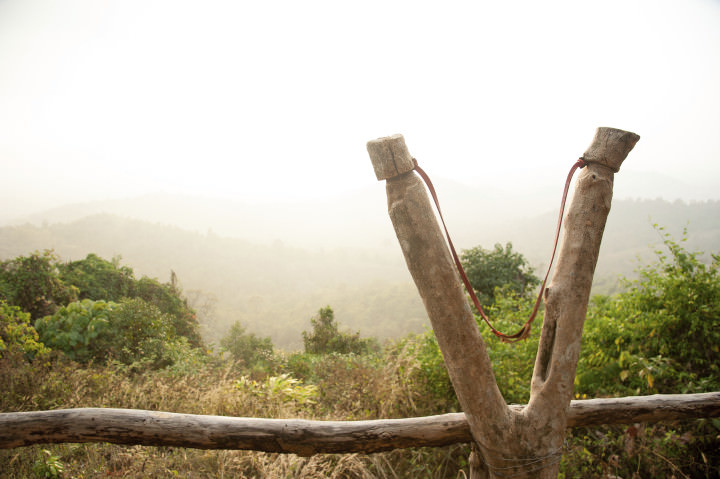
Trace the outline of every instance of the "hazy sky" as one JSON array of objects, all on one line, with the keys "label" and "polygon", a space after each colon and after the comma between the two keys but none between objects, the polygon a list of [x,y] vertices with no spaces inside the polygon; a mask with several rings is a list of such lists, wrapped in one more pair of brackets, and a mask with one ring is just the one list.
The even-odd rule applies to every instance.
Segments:
[{"label": "hazy sky", "polygon": [[720,184],[720,0],[491,1],[344,1],[0,0],[0,198],[4,209],[30,210],[72,201],[130,196],[157,191],[257,199],[319,197],[377,184],[364,143],[380,136],[403,133],[410,149],[430,174],[507,190],[534,185],[560,188],[566,171],[588,145],[598,125],[632,130],[642,137],[625,166],[627,170],[652,171],[703,187]]}]

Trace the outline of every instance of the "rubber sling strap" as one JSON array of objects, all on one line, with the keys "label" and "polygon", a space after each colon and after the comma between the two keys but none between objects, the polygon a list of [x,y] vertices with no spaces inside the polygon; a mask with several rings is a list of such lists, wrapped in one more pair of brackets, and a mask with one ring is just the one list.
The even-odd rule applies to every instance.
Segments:
[{"label": "rubber sling strap", "polygon": [[557,249],[564,211],[567,197],[572,178],[577,169],[583,169],[589,162],[580,157],[571,168],[567,176],[562,197],[552,253],[549,265],[533,308],[531,315],[519,331],[510,335],[503,333],[494,328],[482,307],[468,279],[451,239],[441,211],[436,191],[427,173],[418,165],[417,160],[413,157],[414,168],[428,187],[440,217],[452,256],[465,287],[481,317],[490,328],[492,332],[504,342],[511,343],[520,341],[529,337],[532,323],[537,315],[542,298],[555,256]]}]

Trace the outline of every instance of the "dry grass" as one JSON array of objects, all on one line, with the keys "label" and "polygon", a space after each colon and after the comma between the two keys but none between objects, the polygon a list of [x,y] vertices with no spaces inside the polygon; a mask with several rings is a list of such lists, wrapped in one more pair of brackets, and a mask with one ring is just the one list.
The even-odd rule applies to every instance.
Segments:
[{"label": "dry grass", "polygon": [[[118,366],[82,366],[59,358],[30,364],[20,358],[0,357],[0,411],[19,411],[82,407],[118,407],[213,415],[341,420],[415,416],[443,412],[433,409],[421,387],[413,383],[418,363],[409,355],[396,351],[381,358],[323,357],[315,367],[317,392],[312,401],[299,403],[296,396],[273,392],[258,378],[255,389],[237,383],[244,372],[231,363],[204,363],[185,368],[137,373]],[[311,457],[243,451],[209,451],[170,447],[119,446],[108,444],[63,444],[26,447],[0,451],[0,478],[16,479],[42,477],[43,466],[54,460],[64,466],[63,478],[135,478],[158,477],[207,478],[402,478],[453,479],[466,476],[469,449],[466,445],[400,450],[376,454],[318,455]],[[708,420],[677,426],[659,425],[645,428],[636,426],[578,430],[569,438],[561,469],[561,477],[605,477],[609,474],[638,477],[718,477],[717,460],[720,423]]]},{"label": "dry grass", "polygon": [[[323,364],[323,375],[318,384],[319,394],[314,404],[299,405],[285,396],[270,393],[262,394],[236,385],[242,372],[233,364],[203,364],[190,375],[169,371],[148,371],[138,374],[116,367],[101,366],[85,367],[57,358],[42,364],[4,358],[0,363],[0,383],[8,394],[0,395],[0,411],[15,411],[83,407],[117,407],[229,416],[334,419],[346,420],[413,415],[413,393],[405,384],[403,372],[410,369],[397,363],[376,368],[368,363],[332,358]],[[455,478],[468,453],[464,446],[397,451],[376,454],[318,455],[309,458],[288,454],[273,454],[245,451],[211,451],[164,447],[121,446],[106,444],[63,444],[26,447],[0,451],[0,464],[7,464],[0,476],[7,479],[37,477],[33,468],[47,459],[46,450],[64,465],[63,477],[83,478],[136,477],[239,478],[397,478],[402,477]]]}]

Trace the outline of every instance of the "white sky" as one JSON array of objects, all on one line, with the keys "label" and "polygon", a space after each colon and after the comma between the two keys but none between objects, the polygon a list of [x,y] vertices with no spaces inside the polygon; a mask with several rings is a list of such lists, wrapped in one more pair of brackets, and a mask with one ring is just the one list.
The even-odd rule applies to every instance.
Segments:
[{"label": "white sky", "polygon": [[706,186],[720,183],[720,0],[487,1],[345,1],[0,0],[0,200],[7,210],[44,208],[66,202],[128,196],[157,191],[256,199],[318,197],[376,184],[364,143],[379,136],[403,133],[411,151],[431,175],[511,190],[529,185],[560,187],[567,170],[588,145],[598,125],[632,130],[642,136],[624,168],[664,174],[685,182]]}]

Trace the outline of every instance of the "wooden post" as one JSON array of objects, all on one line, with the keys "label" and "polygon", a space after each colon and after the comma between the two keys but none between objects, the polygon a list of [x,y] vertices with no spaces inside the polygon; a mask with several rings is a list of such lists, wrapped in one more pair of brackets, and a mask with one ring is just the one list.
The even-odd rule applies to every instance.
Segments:
[{"label": "wooden post", "polygon": [[584,157],[590,164],[580,175],[570,209],[558,265],[549,288],[546,317],[534,374],[531,399],[527,409],[519,412],[506,406],[496,383],[488,355],[423,184],[412,171],[414,164],[401,134],[368,142],[367,148],[378,180],[387,180],[388,210],[407,264],[422,298],[443,355],[448,372],[459,401],[466,415],[475,444],[476,456],[471,462],[471,478],[498,477],[556,477],[560,459],[585,313],[601,238],[610,206],[613,175],[640,137],[636,134],[609,128],[599,128],[592,143]]},{"label": "wooden post", "polygon": [[509,419],[506,404],[497,386],[492,370],[490,359],[469,305],[463,288],[421,179],[412,172],[414,165],[401,134],[368,142],[367,146],[378,180],[386,180],[389,213],[408,267],[420,293],[436,336],[459,401],[467,417],[476,441],[480,443],[496,444],[496,434],[480,425],[492,423],[503,429]]},{"label": "wooden post", "polygon": [[548,449],[560,448],[563,440],[567,417],[567,408],[573,396],[574,379],[581,346],[581,339],[594,272],[598,257],[602,236],[611,205],[614,175],[639,139],[637,134],[610,128],[599,128],[590,146],[582,157],[590,163],[579,175],[571,205],[564,223],[565,227],[562,244],[554,274],[545,296],[545,316],[531,384],[531,394],[527,414],[532,420],[532,428],[538,431],[544,431]]}]

